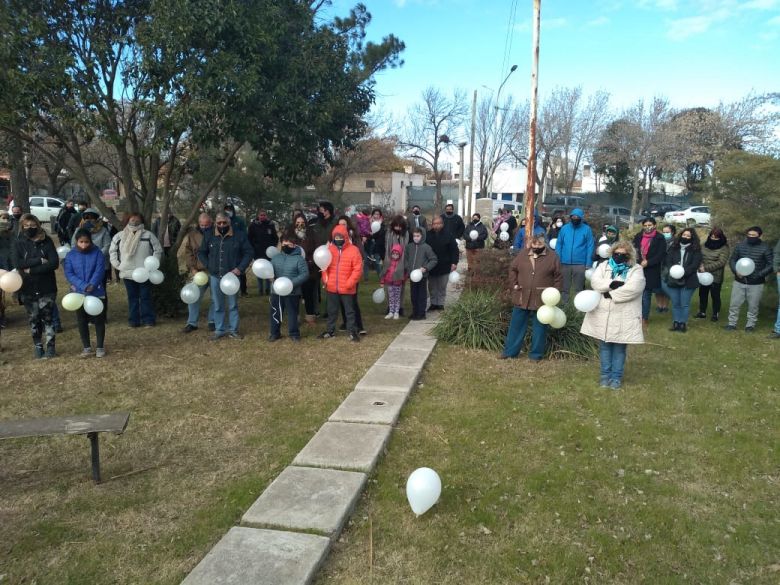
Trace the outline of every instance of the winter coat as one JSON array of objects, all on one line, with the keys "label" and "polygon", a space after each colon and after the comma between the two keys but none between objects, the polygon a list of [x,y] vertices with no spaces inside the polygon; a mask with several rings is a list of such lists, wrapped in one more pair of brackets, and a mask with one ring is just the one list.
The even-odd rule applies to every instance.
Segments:
[{"label": "winter coat", "polygon": [[[744,241],[736,245],[731,255],[730,262],[730,267],[735,276],[735,280],[743,284],[753,285],[756,284],[764,284],[768,275],[773,271],[773,253],[771,248],[766,244],[762,242],[756,245],[751,245]],[[754,272],[745,277],[737,275],[736,270],[736,262],[742,258],[749,258],[753,260],[755,264]]]},{"label": "winter coat", "polygon": [[362,257],[358,248],[350,242],[347,230],[344,226],[336,225],[333,230],[331,235],[340,234],[346,239],[341,250],[332,243],[327,245],[333,259],[322,274],[322,279],[328,293],[354,295],[363,273]]},{"label": "winter coat", "polygon": [[379,231],[374,234],[372,234],[367,242],[372,242],[373,244],[370,249],[372,250],[372,256],[381,258],[379,260],[384,260],[386,256],[386,236],[387,232],[386,227],[383,222]]},{"label": "winter coat", "polygon": [[514,306],[530,310],[536,310],[542,305],[541,294],[544,289],[551,287],[561,290],[563,285],[563,280],[560,261],[557,255],[546,246],[544,252],[534,259],[532,250],[523,250],[519,252],[510,265],[508,283]]},{"label": "winter coat", "polygon": [[250,223],[248,235],[248,239],[254,251],[253,256],[255,260],[259,258],[268,259],[266,252],[267,248],[272,246],[275,247],[279,244],[279,238],[277,232],[276,224],[269,220],[262,222],[255,220]]},{"label": "winter coat", "polygon": [[456,240],[450,235],[441,230],[437,232],[432,230],[428,234],[425,243],[429,245],[437,258],[437,265],[429,272],[433,276],[438,276],[450,274],[452,265],[457,265],[459,260],[459,250]]},{"label": "winter coat", "polygon": [[[514,239],[512,247],[515,253],[521,250],[525,249],[525,227],[521,227],[517,232]],[[536,236],[545,234],[545,230],[542,224],[542,217],[535,213],[534,218],[534,222],[533,235]]]},{"label": "winter coat", "polygon": [[418,244],[413,242],[409,242],[406,247],[404,254],[404,269],[405,273],[410,274],[413,270],[424,268],[423,277],[427,277],[428,273],[436,266],[438,261],[436,255],[431,248],[425,241]]},{"label": "winter coat", "polygon": [[371,234],[371,217],[362,213],[358,213],[353,217],[356,226],[359,233],[360,237],[364,237],[368,238]]},{"label": "winter coat", "polygon": [[[91,233],[93,246],[98,247],[103,254],[106,269],[110,264],[110,260],[109,256],[112,239],[108,230],[102,222],[100,222],[96,229]],[[75,250],[76,246],[75,232],[71,239],[71,248]]]},{"label": "winter coat", "polygon": [[295,247],[292,252],[288,254],[283,252],[276,255],[270,260],[274,270],[274,278],[287,277],[293,282],[293,288],[292,295],[301,295],[301,285],[305,283],[309,277],[309,271],[306,260],[304,258],[300,247]]},{"label": "winter coat", "polygon": [[327,244],[330,240],[333,229],[338,224],[338,220],[335,216],[327,220],[320,218],[311,226],[317,237],[317,246]]},{"label": "winter coat", "polygon": [[726,244],[717,249],[711,249],[703,245],[701,249],[702,255],[702,267],[704,271],[712,274],[714,283],[722,283],[724,279],[725,266],[728,264],[730,252],[729,246]]},{"label": "winter coat", "polygon": [[[400,236],[391,230],[388,230],[385,240],[385,260],[389,260],[391,251],[394,245],[400,245],[402,250],[405,251],[407,245],[410,241],[410,236],[408,230],[401,234]],[[402,256],[394,273],[389,276],[390,280],[395,281],[403,280],[404,276],[404,255],[402,252]]]},{"label": "winter coat", "polygon": [[575,227],[573,223],[566,223],[560,230],[558,234],[555,251],[560,258],[562,264],[591,266],[595,246],[593,234],[589,225],[583,221],[579,226]]},{"label": "winter coat", "polygon": [[73,234],[68,231],[68,226],[73,215],[77,212],[75,208],[66,206],[61,209],[55,221],[56,225],[55,230],[58,235],[61,239],[61,241],[69,241]]},{"label": "winter coat", "polygon": [[206,271],[206,266],[200,260],[198,256],[199,250],[204,237],[199,227],[190,227],[184,240],[184,254],[186,266],[189,272]]},{"label": "winter coat", "polygon": [[666,255],[665,263],[664,278],[667,286],[674,288],[683,288],[694,289],[698,287],[699,283],[697,273],[702,261],[702,255],[701,250],[688,250],[685,254],[683,262],[684,274],[682,278],[678,279],[672,278],[669,272],[672,266],[680,264],[682,248],[678,244],[674,244],[669,249]]},{"label": "winter coat", "polygon": [[219,278],[236,269],[243,273],[247,268],[252,260],[252,250],[245,232],[239,231],[234,231],[232,225],[225,236],[219,233],[216,226],[205,234],[198,252],[198,259],[205,266],[210,275]]},{"label": "winter coat", "polygon": [[12,268],[12,262],[14,237],[10,229],[0,232],[0,269],[9,270]]},{"label": "winter coat", "polygon": [[[597,308],[585,314],[581,330],[582,334],[610,343],[639,344],[644,342],[642,326],[642,295],[646,285],[642,267],[636,264],[630,268],[625,278],[613,278],[609,263],[605,262],[595,268],[591,278],[591,288],[602,294]],[[610,291],[610,284],[614,279],[626,282],[623,286]],[[603,297],[604,292],[609,292],[611,298]]]},{"label": "winter coat", "polygon": [[666,241],[661,233],[657,232],[651,241],[646,258],[642,256],[641,247],[643,232],[640,231],[634,238],[633,243],[637,257],[637,264],[647,259],[647,266],[643,267],[643,270],[646,283],[646,289],[652,291],[659,289],[661,286],[661,275],[667,252],[667,248]]},{"label": "winter coat", "polygon": [[[14,240],[13,257],[12,262],[23,278],[23,283],[19,293],[24,297],[37,297],[43,295],[53,295],[57,294],[56,271],[59,265],[59,258],[54,244],[50,237],[46,235],[32,239],[22,235]],[[39,236],[43,229],[39,228]],[[29,269],[29,273],[24,270]]]},{"label": "winter coat", "polygon": [[[153,233],[144,229],[142,232],[138,246],[135,253],[129,262],[129,266],[119,272],[120,278],[127,279],[131,278],[133,269],[144,266],[144,260],[151,255],[161,260],[163,251],[159,241]],[[111,242],[109,253],[111,266],[119,270],[123,259],[121,256],[121,241],[126,231],[120,231],[114,237]]]},{"label": "winter coat", "polygon": [[425,237],[425,233],[428,229],[427,218],[422,214],[418,215],[410,214],[407,218],[407,222],[410,230],[414,228],[418,227],[423,229],[423,234]]},{"label": "winter coat", "polygon": [[444,212],[441,216],[444,223],[444,231],[451,234],[457,239],[463,238],[465,229],[465,225],[462,217],[454,213],[450,217]]},{"label": "winter coat", "polygon": [[320,269],[314,261],[314,253],[317,247],[316,235],[310,226],[305,229],[305,235],[300,245],[303,251],[302,255],[303,255],[307,265],[310,280],[318,280],[320,277]]},{"label": "winter coat", "polygon": [[[477,223],[472,222],[467,225],[464,231],[465,237],[465,247],[467,250],[482,249],[485,247],[485,242],[488,236],[487,230],[484,224],[480,221],[476,222]],[[478,235],[477,239],[474,241],[471,237],[471,231],[477,231]]]},{"label": "winter coat", "polygon": [[[103,283],[106,266],[104,254],[94,243],[87,252],[83,252],[76,248],[70,250],[64,261],[64,270],[67,281],[70,283],[72,291],[97,297],[104,298],[106,293]],[[92,285],[92,290],[88,293],[86,289],[88,285]]]}]

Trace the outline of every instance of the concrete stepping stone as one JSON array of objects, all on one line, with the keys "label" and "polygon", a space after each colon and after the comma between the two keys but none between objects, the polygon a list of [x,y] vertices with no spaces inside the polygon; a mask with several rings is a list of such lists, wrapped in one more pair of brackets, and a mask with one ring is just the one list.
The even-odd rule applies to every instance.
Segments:
[{"label": "concrete stepping stone", "polygon": [[340,532],[359,497],[367,478],[367,474],[354,472],[301,467],[287,467],[267,488],[244,515],[241,522],[244,526],[276,527],[284,529],[319,532],[334,539]]},{"label": "concrete stepping stone", "polygon": [[435,323],[426,319],[427,320],[416,321],[412,321],[407,324],[400,333],[403,335],[407,335],[411,334],[416,335],[423,335],[432,336],[432,330],[435,325]]},{"label": "concrete stepping stone", "polygon": [[355,423],[326,422],[309,442],[298,454],[293,461],[293,465],[298,466],[322,467],[369,472],[373,469],[389,438],[392,427],[385,425],[379,425]]},{"label": "concrete stepping stone", "polygon": [[388,348],[380,357],[375,364],[386,366],[412,368],[421,369],[425,364],[431,352],[432,351],[420,350],[413,351],[393,348]]},{"label": "concrete stepping stone", "polygon": [[395,425],[407,398],[409,394],[395,391],[371,390],[364,390],[351,392],[328,420],[335,422],[355,422],[377,424]]},{"label": "concrete stepping stone", "polygon": [[330,542],[328,538],[316,535],[239,527],[233,527],[212,549],[183,581],[182,585],[300,585],[311,582],[329,549]]},{"label": "concrete stepping stone", "polygon": [[375,364],[365,374],[355,387],[356,390],[385,390],[409,393],[414,387],[420,372],[418,369],[403,367],[388,366]]},{"label": "concrete stepping stone", "polygon": [[410,335],[398,335],[391,343],[387,349],[392,350],[417,351],[424,351],[430,354],[436,344],[436,339],[430,336]]}]

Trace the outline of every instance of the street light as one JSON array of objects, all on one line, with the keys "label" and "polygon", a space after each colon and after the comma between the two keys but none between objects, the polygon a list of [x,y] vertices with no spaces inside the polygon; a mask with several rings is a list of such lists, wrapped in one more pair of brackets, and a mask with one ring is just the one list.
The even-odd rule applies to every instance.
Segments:
[{"label": "street light", "polygon": [[[497,112],[502,109],[498,105],[500,102],[500,93],[511,75],[515,72],[518,67],[515,63],[510,69],[510,70],[500,85],[496,95],[496,105],[494,106]],[[495,171],[495,165],[497,165],[497,161],[495,162],[491,160],[489,181],[487,197],[492,199],[493,180]],[[498,112],[497,114],[496,120],[498,120]]]},{"label": "street light", "polygon": [[463,141],[457,145],[460,151],[460,161],[459,184],[459,198],[458,202],[459,206],[458,212],[462,215],[464,212],[465,207],[464,194],[464,149],[468,142]]}]

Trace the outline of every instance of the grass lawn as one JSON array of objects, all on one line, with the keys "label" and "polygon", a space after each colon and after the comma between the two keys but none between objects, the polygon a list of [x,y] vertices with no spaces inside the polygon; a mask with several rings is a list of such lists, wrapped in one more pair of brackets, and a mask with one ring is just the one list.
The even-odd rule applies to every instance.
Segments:
[{"label": "grass lawn", "polygon": [[126,328],[126,297],[123,286],[109,286],[110,321],[107,331],[107,358],[79,360],[80,344],[73,314],[62,312],[66,332],[57,338],[58,359],[35,362],[23,307],[8,303],[8,328],[2,331],[0,418],[8,419],[119,411],[131,411],[129,426],[123,436],[101,435],[102,485],[94,486],[90,479],[89,442],[83,435],[0,441],[0,525],[3,529],[0,550],[0,583],[77,584],[178,584],[308,441],[406,322],[383,320],[383,308],[372,303],[369,295],[376,286],[376,274],[361,289],[361,305],[369,335],[359,344],[350,343],[344,335],[325,342],[314,338],[325,327],[303,328],[303,342],[295,346],[287,339],[268,344],[268,297],[259,297],[250,277],[250,299],[240,299],[242,341],[208,342],[206,327],[186,336],[179,332],[185,320],[161,320],[155,329]]},{"label": "grass lawn", "polygon": [[[759,333],[726,333],[720,323],[692,320],[688,334],[667,332],[672,316],[652,314],[647,345],[630,348],[623,390],[617,392],[598,388],[598,363],[498,361],[495,354],[439,344],[424,371],[419,389],[406,405],[390,446],[349,524],[320,573],[317,585],[341,584],[690,583],[757,584],[780,583],[780,343],[766,339],[774,320],[775,292],[767,287]],[[425,465],[438,471],[444,487],[439,503],[421,518],[415,518],[406,501],[405,486],[409,473]],[[727,309],[729,291],[723,291]]]}]

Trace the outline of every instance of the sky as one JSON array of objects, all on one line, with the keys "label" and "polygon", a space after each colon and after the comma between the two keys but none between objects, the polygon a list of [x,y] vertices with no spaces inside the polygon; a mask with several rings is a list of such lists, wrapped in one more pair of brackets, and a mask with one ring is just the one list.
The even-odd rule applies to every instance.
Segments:
[{"label": "sky", "polygon": [[[617,112],[640,100],[665,95],[674,107],[711,106],[740,99],[751,92],[780,91],[780,0],[542,0],[540,45],[539,88],[540,98],[557,86],[581,86],[585,95],[604,89],[611,94],[611,107]],[[375,89],[378,109],[400,117],[416,101],[424,88],[431,85],[447,92],[463,88],[470,98],[475,89],[481,95],[497,89],[513,65],[519,65],[502,89],[502,100],[509,92],[522,101],[530,95],[532,0],[362,0],[373,16],[367,36],[374,41],[391,32],[406,43],[403,67],[379,73]],[[345,15],[354,2],[334,0],[332,11]]]}]

